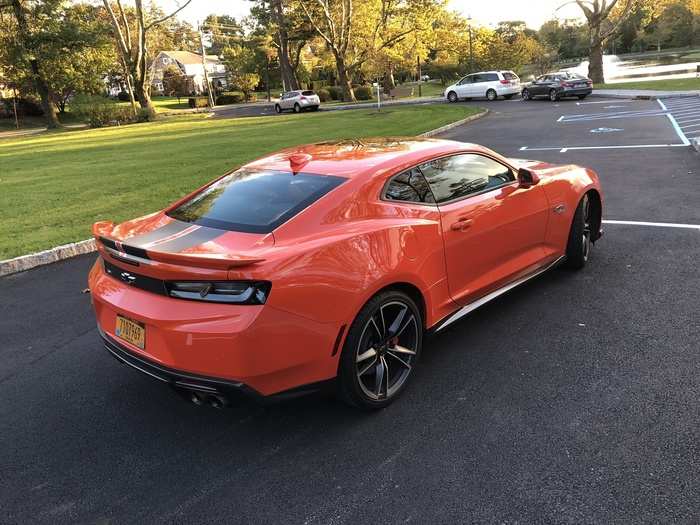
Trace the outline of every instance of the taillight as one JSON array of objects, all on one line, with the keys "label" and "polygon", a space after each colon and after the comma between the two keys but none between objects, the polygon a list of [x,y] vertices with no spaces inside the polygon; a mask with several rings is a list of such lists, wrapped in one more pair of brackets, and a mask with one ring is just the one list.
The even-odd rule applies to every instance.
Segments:
[{"label": "taillight", "polygon": [[511,81],[503,79],[499,81],[501,82],[500,83],[504,85],[509,85]]},{"label": "taillight", "polygon": [[182,282],[166,282],[166,288],[169,295],[176,298],[210,302],[235,304],[264,305],[271,289],[271,283],[267,281],[229,281],[217,282],[186,281]]},{"label": "taillight", "polygon": [[300,99],[301,101],[305,101],[308,99],[304,96],[301,96]]}]

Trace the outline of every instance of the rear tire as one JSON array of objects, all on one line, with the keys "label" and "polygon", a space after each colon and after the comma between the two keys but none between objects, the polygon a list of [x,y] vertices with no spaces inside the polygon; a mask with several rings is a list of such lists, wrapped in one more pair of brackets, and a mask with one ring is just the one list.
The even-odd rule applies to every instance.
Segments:
[{"label": "rear tire", "polygon": [[560,98],[558,93],[555,89],[551,89],[549,93],[549,97],[550,101],[554,102],[559,101],[559,97]]},{"label": "rear tire", "polygon": [[454,103],[458,101],[458,97],[455,91],[450,91],[447,96],[447,100],[451,103]]},{"label": "rear tire", "polygon": [[565,264],[564,262],[565,267],[574,270],[582,269],[587,263],[591,253],[591,249],[593,245],[592,238],[592,227],[595,221],[593,216],[590,196],[586,193],[581,200],[574,215],[567,244]]},{"label": "rear tire", "polygon": [[318,111],[319,107],[320,106],[313,106],[309,108],[311,109],[309,110],[314,111]]},{"label": "rear tire", "polygon": [[496,91],[492,89],[489,89],[486,93],[486,98],[490,101],[496,101],[498,96]]},{"label": "rear tire", "polygon": [[523,89],[522,93],[521,94],[522,99],[526,101],[531,100],[531,98],[530,93],[528,89]]},{"label": "rear tire", "polygon": [[385,408],[402,393],[411,377],[421,349],[423,333],[423,324],[419,309],[411,298],[402,292],[389,290],[373,297],[360,311],[350,327],[339,362],[338,379],[338,393],[341,399],[353,406],[368,410]]},{"label": "rear tire", "polygon": [[296,113],[300,113],[301,111],[301,106],[297,103],[295,103],[293,109],[294,112]]},{"label": "rear tire", "polygon": [[280,105],[279,104],[275,104],[275,109],[276,113],[280,114],[282,111],[282,109]]}]

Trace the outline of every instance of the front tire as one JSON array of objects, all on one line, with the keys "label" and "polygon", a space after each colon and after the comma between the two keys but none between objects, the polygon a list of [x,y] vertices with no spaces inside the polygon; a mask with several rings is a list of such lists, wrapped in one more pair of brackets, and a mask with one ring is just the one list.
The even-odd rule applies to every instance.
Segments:
[{"label": "front tire", "polygon": [[338,382],[339,396],[347,403],[356,407],[370,410],[384,408],[396,399],[404,390],[411,376],[421,350],[423,331],[423,322],[418,308],[413,300],[407,295],[398,291],[386,291],[375,296],[363,307],[352,324],[343,347],[339,365]]},{"label": "front tire", "polygon": [[590,256],[592,245],[592,226],[594,222],[590,197],[587,193],[581,200],[574,215],[567,244],[565,263],[565,267],[574,270],[582,269],[587,263]]},{"label": "front tire", "polygon": [[497,98],[497,93],[495,90],[491,89],[490,89],[486,92],[486,96],[487,100],[491,101],[495,101]]},{"label": "front tire", "polygon": [[455,103],[458,101],[458,97],[455,91],[450,91],[447,96],[447,100],[451,103]]},{"label": "front tire", "polygon": [[531,96],[529,91],[528,89],[524,89],[521,94],[522,99],[526,101],[531,100]]},{"label": "front tire", "polygon": [[275,109],[276,113],[281,114],[282,110],[281,106],[279,104],[275,104]]}]

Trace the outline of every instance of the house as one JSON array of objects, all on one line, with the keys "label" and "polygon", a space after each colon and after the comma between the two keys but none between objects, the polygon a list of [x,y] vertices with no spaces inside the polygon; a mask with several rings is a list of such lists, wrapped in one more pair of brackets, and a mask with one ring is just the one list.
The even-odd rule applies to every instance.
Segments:
[{"label": "house", "polygon": [[[182,74],[188,77],[188,91],[193,91],[201,94],[205,88],[204,70],[201,55],[187,51],[162,51],[155,58],[152,65],[152,90],[159,92],[163,92],[163,72],[171,65],[178,67]],[[206,70],[212,86],[226,88],[226,70],[224,65],[216,55],[205,55]]]}]

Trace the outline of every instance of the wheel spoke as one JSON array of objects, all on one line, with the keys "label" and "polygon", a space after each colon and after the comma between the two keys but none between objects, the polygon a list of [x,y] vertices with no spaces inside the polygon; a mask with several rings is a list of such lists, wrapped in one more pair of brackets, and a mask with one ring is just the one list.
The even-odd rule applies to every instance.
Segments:
[{"label": "wheel spoke", "polygon": [[368,350],[357,356],[357,358],[356,362],[359,363],[377,355],[377,351],[373,348],[368,349]]},{"label": "wheel spoke", "polygon": [[378,326],[373,316],[370,319],[371,323],[375,330],[378,336],[379,340],[382,340],[384,337],[384,332],[381,331]]},{"label": "wheel spoke", "polygon": [[377,361],[375,369],[375,387],[374,391],[377,398],[381,397],[382,382],[384,382],[385,370],[385,362],[381,356]]},{"label": "wheel spoke", "polygon": [[371,362],[366,365],[360,370],[358,372],[358,377],[365,375],[368,371],[375,367],[376,363],[378,362],[378,358],[376,356]]},{"label": "wheel spoke", "polygon": [[406,361],[394,353],[390,350],[387,350],[387,353],[402,364],[405,367],[409,370],[411,370],[412,366]]},{"label": "wheel spoke", "polygon": [[412,355],[416,355],[416,352],[412,350],[405,347],[398,345],[396,345],[390,349],[392,353],[393,352],[396,353]]},{"label": "wheel spoke", "polygon": [[381,335],[384,337],[387,335],[387,328],[385,319],[383,311],[384,307],[384,305],[380,307],[379,311],[382,324],[382,329],[383,331]]},{"label": "wheel spoke", "polygon": [[387,336],[388,335],[391,337],[398,335],[399,329],[408,310],[407,306],[403,306],[392,323],[389,327]]},{"label": "wheel spoke", "polygon": [[408,319],[398,331],[395,335],[396,337],[400,336],[411,323],[415,323],[415,318],[412,314]]}]

